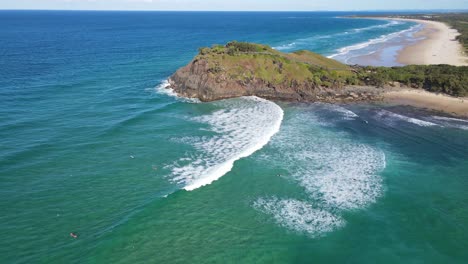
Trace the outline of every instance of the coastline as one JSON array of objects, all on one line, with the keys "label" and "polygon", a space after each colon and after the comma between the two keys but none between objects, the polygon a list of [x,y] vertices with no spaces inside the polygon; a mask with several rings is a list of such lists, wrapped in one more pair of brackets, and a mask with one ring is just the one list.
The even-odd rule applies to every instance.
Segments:
[{"label": "coastline", "polygon": [[[318,96],[317,102],[332,103],[330,104],[341,103],[369,103],[382,102],[389,105],[399,105],[410,106],[418,108],[441,112],[453,116],[463,118],[468,118],[468,97],[453,97],[445,94],[428,92],[422,89],[385,87],[384,90],[378,90],[374,87],[368,86],[350,86],[343,89],[342,95],[334,94],[331,97],[329,92],[325,92],[322,96]],[[166,90],[171,90],[170,95],[184,98],[188,98],[183,94],[178,94],[169,84],[161,89]],[[266,97],[260,97],[268,100],[281,101],[289,101],[293,102],[298,100],[285,100],[284,98]]]},{"label": "coastline", "polygon": [[383,93],[383,102],[388,104],[397,105],[407,105],[419,108],[434,110],[459,117],[468,118],[468,97],[454,97],[442,94],[433,93],[420,89],[403,88],[401,89],[389,90]]},{"label": "coastline", "polygon": [[433,64],[446,64],[458,66],[464,66],[468,65],[468,57],[464,54],[464,50],[461,44],[455,39],[459,34],[457,30],[451,28],[444,23],[435,21],[413,19],[393,18],[384,18],[391,20],[397,20],[412,21],[423,25],[423,29],[415,33],[414,37],[422,39],[413,44],[406,45],[403,49],[398,52],[397,59],[398,62],[405,65],[414,64],[426,65]]}]

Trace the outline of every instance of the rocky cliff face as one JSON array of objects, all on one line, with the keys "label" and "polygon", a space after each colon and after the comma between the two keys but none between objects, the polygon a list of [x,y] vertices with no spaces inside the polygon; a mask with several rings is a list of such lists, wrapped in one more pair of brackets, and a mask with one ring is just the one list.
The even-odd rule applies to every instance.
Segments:
[{"label": "rocky cliff face", "polygon": [[268,99],[290,101],[301,101],[346,102],[368,100],[376,100],[381,99],[382,90],[367,86],[319,87],[312,83],[302,82],[298,82],[274,84],[266,82],[260,78],[255,78],[244,81],[235,80],[221,73],[217,74],[212,73],[207,61],[203,60],[194,60],[187,65],[179,69],[169,78],[170,88],[174,90],[179,96],[190,98],[197,98],[202,101],[212,101],[243,96],[256,96]]},{"label": "rocky cliff face", "polygon": [[179,69],[169,79],[170,87],[180,96],[191,98],[197,98],[203,101],[210,101],[243,96],[256,96],[268,99],[294,101],[322,101],[326,102],[372,100],[380,98],[380,89],[355,86],[345,86],[340,82],[332,80],[325,75],[330,73],[330,67],[341,68],[332,73],[337,78],[341,78],[340,74],[344,76],[350,76],[352,69],[337,62],[309,52],[300,52],[292,54],[284,54],[262,45],[252,44],[248,52],[244,52],[237,47],[231,54],[230,50],[232,46],[227,45],[200,51],[199,55],[187,65]]}]

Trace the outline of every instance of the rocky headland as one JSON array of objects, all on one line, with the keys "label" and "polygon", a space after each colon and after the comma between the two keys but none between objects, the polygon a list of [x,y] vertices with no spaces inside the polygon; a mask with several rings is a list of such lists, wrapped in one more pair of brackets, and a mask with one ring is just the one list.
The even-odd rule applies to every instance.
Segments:
[{"label": "rocky headland", "polygon": [[170,87],[180,96],[199,99],[204,102],[243,96],[256,96],[268,99],[277,100],[312,102],[316,101],[332,102],[378,101],[384,99],[386,93],[406,89],[422,89],[432,92],[442,93],[453,96],[462,97],[467,94],[468,86],[468,67],[459,67],[447,65],[413,65],[402,67],[374,67],[350,66],[308,51],[298,51],[291,53],[282,53],[266,45],[238,42],[233,41],[225,45],[215,45],[210,48],[200,48],[197,56],[187,65],[176,71],[169,79]]}]

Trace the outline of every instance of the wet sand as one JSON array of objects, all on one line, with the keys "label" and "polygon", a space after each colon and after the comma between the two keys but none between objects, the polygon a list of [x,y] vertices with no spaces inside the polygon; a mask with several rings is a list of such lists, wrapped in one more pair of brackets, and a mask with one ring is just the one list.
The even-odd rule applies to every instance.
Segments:
[{"label": "wet sand", "polygon": [[433,93],[425,91],[421,89],[397,89],[386,92],[383,94],[384,102],[391,104],[400,105],[407,105],[439,111],[449,114],[461,117],[468,118],[468,97],[463,97],[459,98],[453,97],[446,95]]}]

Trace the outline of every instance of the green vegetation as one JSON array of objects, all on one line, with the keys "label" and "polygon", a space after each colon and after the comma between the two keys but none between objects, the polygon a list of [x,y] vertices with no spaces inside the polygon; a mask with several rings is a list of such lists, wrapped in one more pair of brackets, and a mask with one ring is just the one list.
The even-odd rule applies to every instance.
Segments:
[{"label": "green vegetation", "polygon": [[442,22],[446,23],[458,31],[461,35],[457,36],[456,39],[464,46],[465,50],[465,52],[468,52],[468,13],[462,13],[460,14],[447,14],[435,16],[432,16],[431,20],[433,20]]},{"label": "green vegetation", "polygon": [[309,51],[297,51],[293,53],[282,53],[266,45],[232,41],[225,46],[215,45],[211,48],[200,48],[199,53],[194,61],[202,60],[207,62],[208,72],[221,79],[226,78],[245,84],[256,81],[260,81],[273,86],[296,86],[300,84],[307,84],[313,87],[339,88],[348,85],[370,85],[380,87],[400,85],[416,88],[420,88],[434,92],[440,92],[456,96],[468,96],[468,66],[459,67],[446,65],[413,65],[402,67],[371,67],[349,66]]},{"label": "green vegetation", "polygon": [[267,83],[274,85],[282,84],[291,85],[295,83],[312,83],[316,86],[336,87],[344,85],[347,79],[352,79],[354,74],[349,66],[308,51],[300,51],[288,54],[277,51],[266,45],[232,41],[225,46],[215,45],[211,48],[199,48],[199,54],[195,59],[208,61],[209,65],[208,73],[217,74],[222,73],[232,79],[245,83],[255,79],[259,79]]},{"label": "green vegetation", "polygon": [[439,92],[457,96],[468,96],[468,66],[433,65],[409,65],[402,67],[362,67],[357,72],[358,78],[369,85],[382,86],[389,84],[393,85],[397,82],[403,85],[414,88],[421,88],[433,92]]}]

